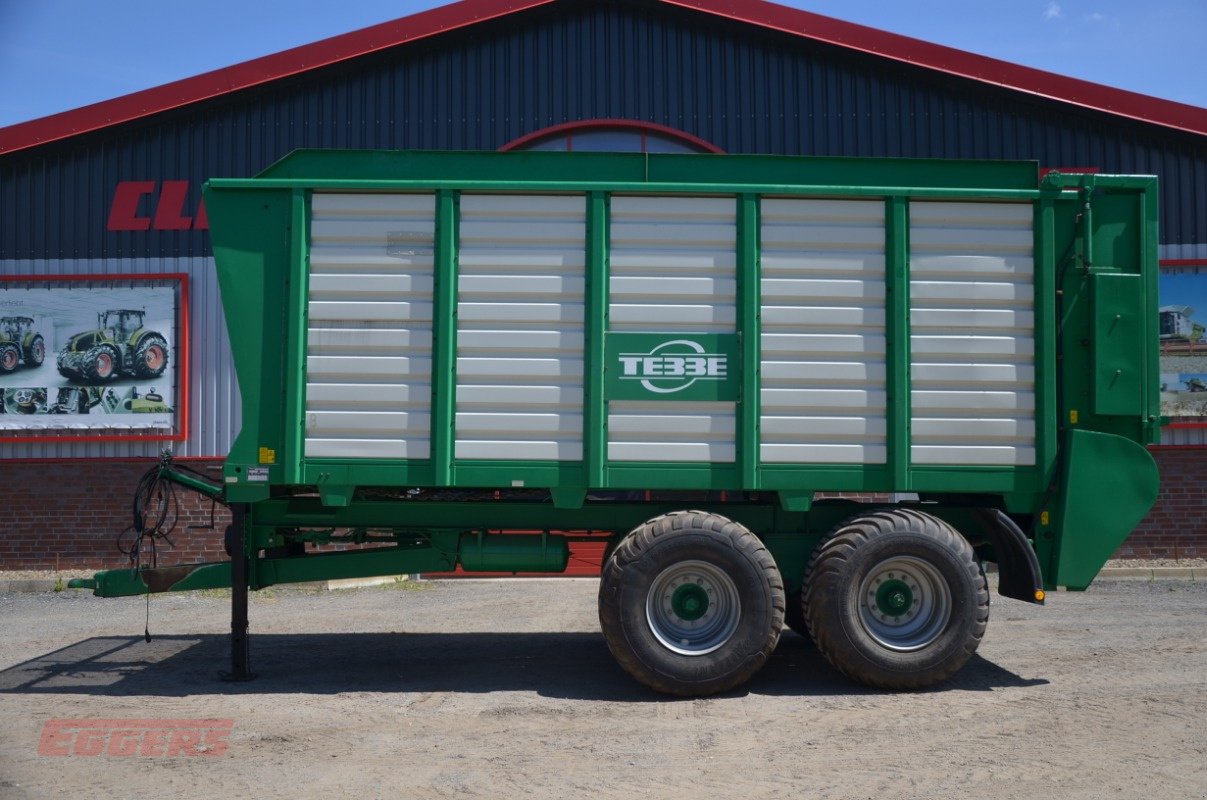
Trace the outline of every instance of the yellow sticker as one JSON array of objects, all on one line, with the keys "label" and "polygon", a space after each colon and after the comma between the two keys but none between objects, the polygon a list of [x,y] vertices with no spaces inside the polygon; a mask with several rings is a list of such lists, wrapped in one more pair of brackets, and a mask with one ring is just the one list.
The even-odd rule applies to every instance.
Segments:
[{"label": "yellow sticker", "polygon": [[1041,525],[1048,526],[1050,521],[1050,516],[1048,511],[1043,511],[1041,514]]},{"label": "yellow sticker", "polygon": [[259,463],[264,464],[274,464],[276,460],[275,454],[275,450],[265,447],[259,447]]},{"label": "yellow sticker", "polygon": [[1070,411],[1070,424],[1077,424],[1079,420],[1079,412],[1075,409]]}]

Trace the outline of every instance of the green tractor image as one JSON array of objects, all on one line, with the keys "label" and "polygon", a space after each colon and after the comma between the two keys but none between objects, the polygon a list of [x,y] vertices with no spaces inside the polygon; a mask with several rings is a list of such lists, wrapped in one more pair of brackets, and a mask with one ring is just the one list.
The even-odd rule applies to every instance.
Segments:
[{"label": "green tractor image", "polygon": [[43,337],[33,329],[34,318],[21,316],[0,317],[0,374],[11,374],[22,362],[27,367],[40,367],[45,357],[45,343]]},{"label": "green tractor image", "polygon": [[73,335],[58,355],[57,364],[60,374],[73,381],[90,385],[100,384],[121,376],[149,379],[161,376],[168,365],[168,348],[165,336],[143,327],[145,310],[114,309],[98,313],[98,328]]}]

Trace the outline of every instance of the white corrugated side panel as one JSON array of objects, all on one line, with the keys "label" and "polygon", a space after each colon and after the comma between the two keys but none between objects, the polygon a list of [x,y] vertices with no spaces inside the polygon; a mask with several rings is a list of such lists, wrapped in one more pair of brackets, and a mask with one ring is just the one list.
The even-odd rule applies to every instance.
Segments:
[{"label": "white corrugated side panel", "polygon": [[[736,200],[732,197],[611,197],[609,326],[612,331],[699,333],[733,333],[736,329]],[[735,428],[736,404],[732,402],[610,401],[608,413],[608,460],[622,461],[732,462],[736,460]]]},{"label": "white corrugated side panel", "polygon": [[311,457],[422,459],[430,456],[430,429],[435,198],[433,194],[313,194],[312,204],[307,362],[305,455]]},{"label": "white corrugated side panel", "polygon": [[585,196],[513,195],[465,195],[460,200],[460,217],[456,429],[455,455],[457,459],[516,460],[579,460],[583,457],[582,426],[585,290],[586,210]]},{"label": "white corrugated side panel", "polygon": [[1035,463],[1034,282],[1032,211],[1031,204],[936,202],[912,202],[910,208],[912,460],[914,464],[949,465],[1030,465]]},{"label": "white corrugated side panel", "polygon": [[764,198],[761,204],[761,266],[762,322],[760,456],[763,463],[869,464],[886,463],[885,225],[883,201]]}]

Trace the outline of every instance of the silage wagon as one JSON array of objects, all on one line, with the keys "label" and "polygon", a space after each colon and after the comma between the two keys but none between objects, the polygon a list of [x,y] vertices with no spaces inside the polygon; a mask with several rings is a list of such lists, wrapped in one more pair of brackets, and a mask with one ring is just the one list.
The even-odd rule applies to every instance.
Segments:
[{"label": "silage wagon", "polygon": [[[77,584],[115,595],[233,585],[232,660],[235,677],[247,675],[247,588],[325,578],[447,570],[561,573],[576,539],[608,542],[598,598],[602,633],[623,669],[658,691],[697,696],[736,687],[760,669],[787,624],[810,636],[833,666],[857,681],[886,688],[917,688],[945,680],[971,656],[986,629],[990,597],[983,564],[997,564],[1000,595],[1037,604],[1056,586],[1083,590],[1156,499],[1158,473],[1145,445],[1158,441],[1157,192],[1152,176],[1038,174],[1035,163],[698,155],[298,151],[254,178],[210,180],[205,193],[222,296],[242,397],[242,426],[217,487],[164,461],[159,475],[220,499],[232,508],[228,563],[109,571]],[[338,541],[388,545],[334,553],[312,547]]]}]

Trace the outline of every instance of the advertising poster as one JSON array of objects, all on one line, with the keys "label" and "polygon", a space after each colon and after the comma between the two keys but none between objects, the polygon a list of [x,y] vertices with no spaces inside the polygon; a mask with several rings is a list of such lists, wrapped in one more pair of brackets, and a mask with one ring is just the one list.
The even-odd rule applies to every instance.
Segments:
[{"label": "advertising poster", "polygon": [[1207,267],[1191,267],[1163,271],[1160,277],[1160,306],[1159,310],[1161,406],[1162,415],[1170,417],[1207,417]]},{"label": "advertising poster", "polygon": [[81,282],[37,284],[34,278],[28,283],[0,283],[0,433],[65,431],[104,434],[169,432],[174,430],[178,380],[177,290],[176,286]]}]

